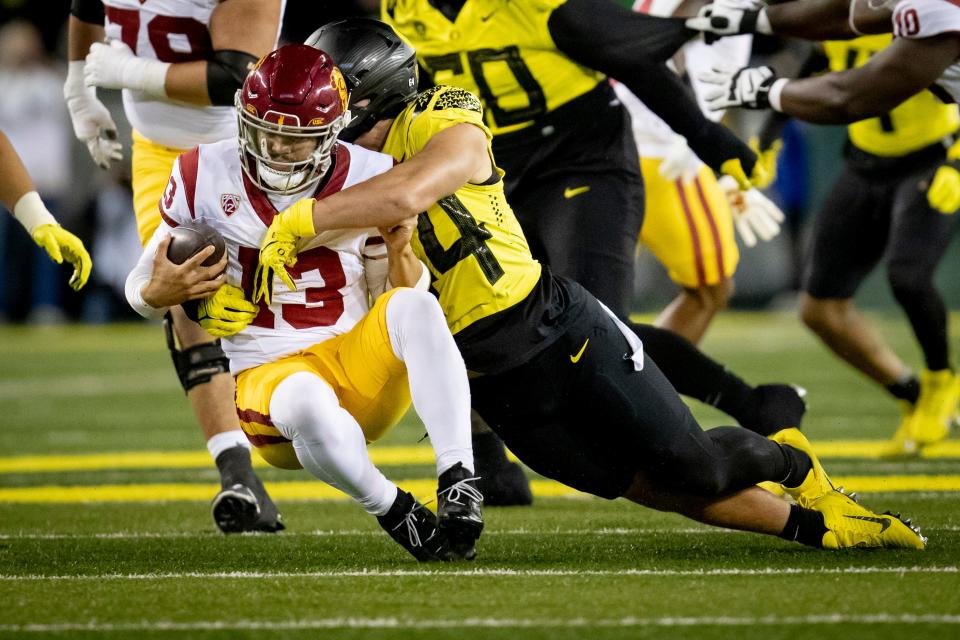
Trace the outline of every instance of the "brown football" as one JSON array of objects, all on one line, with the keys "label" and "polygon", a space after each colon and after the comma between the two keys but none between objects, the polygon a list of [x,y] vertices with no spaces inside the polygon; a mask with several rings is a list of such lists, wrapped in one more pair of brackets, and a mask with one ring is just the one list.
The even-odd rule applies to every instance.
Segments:
[{"label": "brown football", "polygon": [[225,250],[225,242],[223,237],[215,228],[202,222],[195,221],[175,227],[171,232],[172,239],[167,251],[167,259],[176,264],[182,264],[207,246],[211,245],[215,247],[214,253],[205,259],[201,265],[206,266],[211,266],[217,263],[223,255]]}]

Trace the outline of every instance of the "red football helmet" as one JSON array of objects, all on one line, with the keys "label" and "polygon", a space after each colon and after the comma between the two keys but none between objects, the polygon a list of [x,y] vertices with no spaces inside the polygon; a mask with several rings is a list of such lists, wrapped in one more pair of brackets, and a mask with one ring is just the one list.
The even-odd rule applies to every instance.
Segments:
[{"label": "red football helmet", "polygon": [[331,153],[339,133],[349,123],[348,96],[343,76],[326,53],[305,45],[295,44],[279,48],[261,59],[247,77],[235,100],[238,117],[241,162],[244,172],[263,191],[279,194],[290,194],[303,190],[320,180],[331,165]]}]

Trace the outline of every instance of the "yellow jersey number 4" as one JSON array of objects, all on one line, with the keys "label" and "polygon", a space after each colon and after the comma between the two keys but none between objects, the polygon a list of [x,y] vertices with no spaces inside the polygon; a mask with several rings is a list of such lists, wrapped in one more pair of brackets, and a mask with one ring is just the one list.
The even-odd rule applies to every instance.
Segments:
[{"label": "yellow jersey number 4", "polygon": [[449,248],[444,249],[437,236],[429,214],[423,212],[418,218],[418,235],[426,256],[435,269],[442,274],[452,269],[461,261],[471,256],[475,257],[484,276],[491,285],[496,283],[505,273],[486,241],[492,237],[492,233],[479,224],[454,193],[441,199],[437,203],[454,224],[460,236]]}]

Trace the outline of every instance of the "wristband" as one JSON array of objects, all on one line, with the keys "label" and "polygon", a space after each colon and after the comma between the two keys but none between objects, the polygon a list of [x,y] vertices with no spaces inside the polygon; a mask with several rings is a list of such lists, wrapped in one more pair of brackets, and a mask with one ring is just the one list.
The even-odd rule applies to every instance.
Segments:
[{"label": "wristband", "polygon": [[767,96],[771,107],[776,111],[782,113],[783,111],[781,103],[781,95],[784,88],[790,80],[785,78],[781,78],[774,81],[774,82],[771,86]]},{"label": "wristband", "polygon": [[758,12],[755,27],[755,33],[767,35],[773,35],[773,30],[765,7]]},{"label": "wristband", "polygon": [[13,209],[13,215],[31,235],[36,228],[45,224],[49,224],[58,225],[57,221],[47,209],[36,191],[30,191],[23,195],[16,203]]},{"label": "wristband", "polygon": [[76,97],[86,96],[91,90],[85,85],[84,78],[84,74],[85,60],[76,60],[68,62],[68,72],[63,87],[63,93],[66,100]]},{"label": "wristband", "polygon": [[170,63],[143,58],[133,58],[124,71],[122,80],[125,87],[143,92],[157,97],[166,99],[165,79]]}]

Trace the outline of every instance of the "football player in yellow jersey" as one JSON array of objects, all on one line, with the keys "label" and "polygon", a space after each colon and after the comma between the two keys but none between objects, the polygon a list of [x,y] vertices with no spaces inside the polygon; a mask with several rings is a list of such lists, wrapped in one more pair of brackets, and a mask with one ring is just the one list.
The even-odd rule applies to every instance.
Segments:
[{"label": "football player in yellow jersey", "polygon": [[503,185],[536,257],[550,265],[558,274],[574,278],[621,316],[626,316],[632,289],[635,244],[643,219],[642,178],[628,115],[611,88],[608,76],[626,85],[677,132],[687,138],[691,147],[713,169],[735,171],[743,182],[754,169],[756,156],[726,129],[704,118],[680,81],[663,64],[691,34],[680,19],[662,19],[634,13],[605,0],[383,0],[381,17],[416,49],[418,59],[434,83],[461,87],[480,97],[498,161],[506,173]]},{"label": "football player in yellow jersey", "polygon": [[[744,183],[755,167],[755,155],[725,128],[706,119],[679,79],[662,64],[691,36],[681,19],[662,19],[634,13],[607,0],[382,0],[380,16],[416,49],[419,62],[433,83],[458,86],[478,95],[484,107],[484,121],[493,134],[493,150],[505,173],[504,188],[530,244],[533,255],[560,275],[575,279],[623,319],[629,314],[636,246],[644,216],[643,182],[629,115],[614,93],[608,77],[623,83],[688,143],[707,165],[718,171],[733,171]],[[496,443],[484,444],[479,433],[475,445],[480,466],[485,452],[497,453]],[[492,487],[485,487],[486,496],[497,496]]]},{"label": "football player in yellow jersey", "polygon": [[[933,284],[933,275],[952,237],[958,218],[933,211],[925,196],[923,186],[946,159],[944,140],[953,138],[960,124],[957,106],[944,104],[928,91],[922,91],[884,115],[850,124],[845,167],[824,204],[814,229],[804,274],[800,313],[804,321],[837,355],[883,386],[904,405],[904,417],[893,438],[889,454],[914,454],[919,447],[947,436],[947,423],[960,390],[950,369],[946,306]],[[857,311],[852,299],[860,284],[881,260],[885,263],[888,279],[894,296],[907,315],[924,356],[926,368],[918,378]],[[840,71],[861,65],[890,44],[891,35],[866,36],[850,41],[831,41],[824,44],[831,71]]]},{"label": "football player in yellow jersey", "polygon": [[[361,19],[334,23],[320,29],[307,41],[329,51],[346,77],[358,129],[344,131],[361,145],[391,153],[400,164],[385,173],[322,200],[303,199],[274,218],[261,247],[262,277],[271,282],[274,273],[296,263],[297,243],[326,228],[363,227],[419,216],[412,250],[430,268],[434,288],[468,368],[475,373],[471,385],[472,405],[520,458],[538,472],[576,488],[609,499],[622,496],[640,504],[681,513],[707,523],[775,535],[821,548],[856,546],[924,548],[925,540],[895,516],[873,514],[834,489],[799,430],[783,429],[769,439],[741,427],[721,427],[704,433],[634,334],[578,283],[555,275],[534,260],[503,192],[503,173],[496,164],[478,100],[464,89],[440,86],[416,96],[416,65],[412,51],[383,23]],[[799,502],[791,506],[754,484],[768,479],[783,484]]]},{"label": "football player in yellow jersey", "polygon": [[87,281],[92,267],[92,261],[81,240],[67,230],[63,229],[42,202],[22,161],[7,136],[0,130],[0,164],[3,168],[0,178],[0,205],[7,208],[31,236],[38,246],[45,250],[52,259],[59,264],[66,260],[75,268],[68,284],[75,290],[82,288]]},{"label": "football player in yellow jersey", "polygon": [[[804,284],[803,319],[829,347],[905,403],[904,417],[888,450],[891,455],[915,454],[921,447],[947,437],[960,400],[960,379],[951,368],[945,304],[933,285],[933,274],[957,225],[958,198],[947,196],[960,190],[960,175],[955,168],[960,146],[952,142],[958,128],[957,106],[940,103],[931,91],[956,103],[955,63],[960,53],[960,40],[946,22],[960,13],[954,4],[897,2],[897,39],[881,36],[827,44],[832,73],[800,80],[778,79],[769,67],[713,74],[718,86],[713,105],[772,109],[815,123],[851,123],[846,166],[819,216]],[[789,2],[768,8],[721,6],[723,32],[750,30],[805,37],[852,38],[863,33],[883,33],[891,31],[890,5],[872,10],[833,0],[818,3]],[[925,358],[926,369],[918,380],[888,345],[874,333],[850,301],[859,284],[882,258],[895,297],[906,313]],[[704,16],[687,23],[712,31],[712,16]]]},{"label": "football player in yellow jersey", "polygon": [[[123,89],[125,111],[134,128],[131,170],[135,213],[142,243],[147,242],[160,222],[159,203],[177,155],[199,143],[215,141],[236,134],[233,99],[252,63],[275,47],[284,0],[151,0],[73,0],[68,28],[69,71],[63,90],[77,137],[86,144],[93,160],[104,169],[122,157],[115,124],[106,108],[96,97],[96,87]],[[216,525],[226,533],[251,530],[274,531],[284,528],[279,512],[251,467],[249,445],[240,428],[234,403],[234,385],[220,342],[191,321],[180,307],[173,307],[165,326],[174,366],[221,475],[221,490],[214,498],[212,509]]]}]

